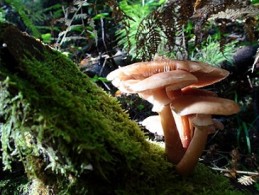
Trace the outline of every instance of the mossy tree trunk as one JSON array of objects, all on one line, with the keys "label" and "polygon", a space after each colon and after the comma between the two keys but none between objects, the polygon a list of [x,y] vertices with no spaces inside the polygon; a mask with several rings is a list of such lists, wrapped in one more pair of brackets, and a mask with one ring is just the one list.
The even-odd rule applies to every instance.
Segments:
[{"label": "mossy tree trunk", "polygon": [[[218,191],[229,193],[230,187],[225,179],[210,173],[207,169],[199,168],[195,175],[187,180],[182,179],[174,173],[173,166],[167,162],[162,149],[148,143],[136,123],[130,120],[115,99],[111,97],[89,80],[87,76],[81,73],[74,63],[58,52],[16,29],[13,25],[6,24],[0,24],[0,42],[2,46],[0,52],[0,86],[1,94],[0,115],[1,129],[2,159],[4,168],[8,170],[14,169],[11,162],[19,162],[23,166],[30,185],[27,190],[31,194],[36,192],[46,194],[50,193],[59,194],[140,194],[171,194],[177,192],[186,193]],[[185,186],[183,190],[183,181]]]}]

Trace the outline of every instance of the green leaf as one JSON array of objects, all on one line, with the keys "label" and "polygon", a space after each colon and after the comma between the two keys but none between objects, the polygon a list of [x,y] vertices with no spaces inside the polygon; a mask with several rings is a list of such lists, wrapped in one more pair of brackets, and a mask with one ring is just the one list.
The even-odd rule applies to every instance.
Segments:
[{"label": "green leaf", "polygon": [[41,37],[44,43],[50,43],[51,41],[51,34],[49,33],[45,33],[47,34],[42,34]]},{"label": "green leaf", "polygon": [[108,13],[101,13],[99,14],[98,14],[92,18],[95,20],[96,20],[100,19],[105,18],[110,14]]},{"label": "green leaf", "polygon": [[259,0],[251,0],[252,4],[259,4]]},{"label": "green leaf", "polygon": [[5,14],[1,8],[0,10],[0,22],[4,22],[5,20]]},{"label": "green leaf", "polygon": [[91,81],[95,82],[100,81],[104,82],[108,82],[108,81],[105,77],[101,77],[96,75],[92,78],[91,77]]}]

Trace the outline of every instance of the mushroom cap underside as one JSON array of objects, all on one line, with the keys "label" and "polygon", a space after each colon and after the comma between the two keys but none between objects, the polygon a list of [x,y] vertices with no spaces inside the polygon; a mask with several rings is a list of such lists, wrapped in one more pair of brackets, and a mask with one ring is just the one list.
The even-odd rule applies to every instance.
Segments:
[{"label": "mushroom cap underside", "polygon": [[220,81],[225,78],[229,75],[229,71],[201,62],[182,60],[161,59],[148,62],[140,62],[129,65],[115,70],[108,74],[107,79],[112,81],[116,87],[120,82],[128,80],[142,80],[156,74],[164,72],[169,72],[177,70],[182,70],[188,72],[192,74],[198,78],[198,82],[197,82],[191,86],[196,87],[200,87],[207,86]]},{"label": "mushroom cap underside", "polygon": [[185,88],[181,90],[182,95],[200,96],[212,96],[217,97],[217,94],[215,92],[203,89],[197,88],[193,88],[188,86],[188,87]]},{"label": "mushroom cap underside", "polygon": [[174,71],[158,73],[142,80],[129,80],[122,82],[118,84],[118,88],[122,91],[128,93],[136,93],[159,88],[168,87],[170,86],[170,90],[177,90],[185,87],[195,83],[199,80],[198,79],[190,73],[185,71],[180,70],[176,70]]},{"label": "mushroom cap underside", "polygon": [[217,97],[207,96],[197,96],[188,95],[184,96],[178,97],[173,100],[172,101],[170,105],[172,110],[181,116],[193,114],[200,114],[219,115],[231,115],[239,112],[240,110],[238,104],[231,100]]}]

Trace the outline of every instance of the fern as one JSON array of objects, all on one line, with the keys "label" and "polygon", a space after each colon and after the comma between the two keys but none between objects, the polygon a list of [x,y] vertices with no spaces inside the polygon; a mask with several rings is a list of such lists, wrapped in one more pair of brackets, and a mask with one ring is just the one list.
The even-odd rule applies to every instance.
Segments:
[{"label": "fern", "polygon": [[239,178],[238,177],[238,182],[241,183],[241,184],[246,186],[251,185],[254,183],[256,183],[257,178],[258,180],[258,175],[248,176],[245,175],[243,176]]},{"label": "fern", "polygon": [[[138,56],[141,52],[146,54],[150,48],[144,48],[142,52],[138,50],[139,46],[137,45],[146,45],[144,41],[150,38],[154,41],[154,40],[161,39],[157,36],[160,36],[157,32],[158,29],[152,24],[148,21],[144,20],[156,7],[164,3],[164,1],[161,1],[157,3],[154,2],[156,1],[148,1],[146,4],[136,3],[135,4],[131,1],[122,0],[119,5],[121,10],[127,15],[126,20],[123,24],[125,28],[118,29],[116,33],[118,40],[119,46],[123,47],[123,49],[127,50],[130,55],[134,58]],[[150,37],[148,30],[152,31]],[[147,35],[148,37],[145,36]]]},{"label": "fern", "polygon": [[236,41],[233,41],[229,43],[224,45],[223,48],[220,46],[220,42],[216,40],[213,37],[209,36],[206,41],[205,40],[202,44],[202,49],[200,49],[196,48],[196,50],[192,52],[190,59],[193,60],[206,62],[213,65],[218,65],[218,66],[224,61],[232,62],[232,58],[234,54],[235,50]]},{"label": "fern", "polygon": [[212,14],[209,18],[209,20],[222,19],[226,19],[235,20],[241,18],[245,16],[247,17],[251,17],[258,16],[259,14],[259,8],[252,5],[245,7],[238,10],[229,8],[224,11],[219,12],[215,14]]},{"label": "fern", "polygon": [[32,35],[39,38],[40,37],[40,33],[36,27],[32,20],[27,13],[28,11],[28,10],[24,5],[23,1],[19,0],[5,0],[6,3],[10,5],[17,11],[19,15],[22,19],[26,26],[26,27],[30,29],[32,33]]},{"label": "fern", "polygon": [[[21,128],[21,124],[25,122],[25,118],[27,117],[28,109],[28,104],[22,101],[22,96],[19,92],[14,98],[10,98],[11,96],[7,89],[9,85],[9,78],[6,78],[6,80],[0,83],[0,88],[1,92],[0,99],[1,104],[0,107],[0,116],[4,119],[5,123],[1,123],[1,133],[2,155],[2,159],[4,166],[4,170],[11,170],[11,162],[14,157],[19,155],[19,160],[23,162],[23,155],[20,154],[22,153],[32,152],[26,149],[29,143],[28,139],[29,135],[25,132],[29,129]],[[16,140],[16,142],[12,141]]]},{"label": "fern", "polygon": [[[241,16],[242,18],[253,17],[258,13],[258,8],[252,7],[250,6],[251,2],[249,1],[238,0],[234,1],[230,0],[216,1],[218,0],[208,1],[209,0],[202,1],[198,0],[182,1],[174,1],[168,0],[167,2],[158,6],[158,7],[136,19],[134,17],[138,16],[137,13],[132,15],[128,14],[126,7],[121,7],[124,12],[132,18],[132,20],[127,19],[131,25],[128,26],[128,30],[119,30],[118,37],[120,41],[119,43],[127,48],[130,48],[130,54],[134,54],[134,57],[137,56],[144,60],[149,60],[157,53],[162,53],[168,55],[172,55],[178,58],[187,59],[193,57],[192,48],[197,48],[199,53],[201,51],[202,43],[209,35],[208,28],[205,26],[210,22],[212,22],[218,18],[217,14],[229,10],[235,10],[235,16]],[[246,22],[246,31],[249,36],[253,38],[252,23],[248,23],[248,19]],[[221,40],[219,41],[221,54],[223,49],[222,45],[228,44]],[[186,30],[192,22],[193,28],[187,32]],[[213,63],[219,63],[219,60],[214,59]],[[225,33],[222,27],[221,32],[222,36]],[[221,58],[218,52],[217,57]],[[229,17],[234,17],[231,13]],[[229,44],[226,48],[231,48]],[[218,48],[218,44],[214,45]],[[139,10],[138,13],[142,13]]]},{"label": "fern", "polygon": [[[63,11],[64,17],[63,22],[61,19],[61,22],[65,24],[66,28],[64,31],[60,32],[56,41],[57,50],[58,49],[60,50],[62,45],[66,42],[73,40],[79,40],[81,39],[86,40],[86,38],[84,35],[85,29],[84,21],[87,17],[87,14],[82,12],[83,7],[87,6],[88,4],[83,1],[78,1],[73,5],[70,6],[72,7],[67,7],[63,6]],[[79,35],[75,36],[72,34],[78,31],[80,32]],[[77,23],[75,22],[79,22],[79,24]],[[72,13],[72,18],[71,16]]]}]

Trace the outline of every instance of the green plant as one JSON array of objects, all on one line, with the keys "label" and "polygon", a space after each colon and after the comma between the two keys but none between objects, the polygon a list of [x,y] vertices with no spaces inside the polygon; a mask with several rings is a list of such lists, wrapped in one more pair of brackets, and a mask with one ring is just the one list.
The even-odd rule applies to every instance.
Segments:
[{"label": "green plant", "polygon": [[[33,135],[30,133],[31,129],[37,129],[39,134],[38,141],[40,141],[45,127],[44,123],[42,116],[32,116],[33,111],[31,109],[29,103],[25,101],[21,93],[17,93],[13,98],[8,90],[9,86],[14,84],[10,82],[9,76],[4,81],[0,82],[0,116],[4,118],[5,122],[0,124],[1,134],[2,156],[2,161],[4,166],[4,170],[12,170],[11,163],[14,158],[18,158],[22,162],[26,164],[24,156],[28,154],[32,155],[37,156],[39,155],[38,150],[33,149],[33,144],[36,144],[42,151],[43,147],[32,140]],[[36,125],[29,128],[25,127],[25,123],[29,121],[40,125]],[[56,156],[49,156],[49,159],[56,159]],[[28,169],[32,169],[29,166]]]},{"label": "green plant", "polygon": [[259,0],[251,0],[252,4],[258,4],[259,2]]},{"label": "green plant", "polygon": [[36,27],[28,13],[29,9],[24,5],[25,1],[17,0],[5,0],[5,2],[11,6],[12,6],[12,8],[16,10],[21,18],[22,18],[22,20],[25,24],[27,28],[29,28],[33,36],[40,38],[40,33],[38,29]]},{"label": "green plant", "polygon": [[30,12],[29,16],[34,16],[31,19],[41,34],[41,38],[43,42],[49,44],[53,44],[57,35],[61,30],[62,26],[59,25],[57,21],[62,20],[63,14],[62,8],[62,4],[58,3],[55,4],[45,8],[42,4],[41,6],[40,1],[36,5],[38,6],[27,4],[26,5],[30,11]]},{"label": "green plant", "polygon": [[253,148],[253,146],[251,143],[251,130],[253,130],[254,129],[256,125],[256,121],[258,117],[252,118],[252,120],[244,119],[244,115],[249,117],[249,111],[248,109],[249,107],[252,103],[251,97],[249,95],[244,97],[240,96],[239,97],[236,91],[234,97],[234,98],[236,102],[238,102],[241,107],[241,112],[240,114],[236,116],[237,125],[236,136],[236,141],[237,145],[242,152],[242,153],[246,153],[250,154],[253,152],[257,152],[257,148]]},{"label": "green plant", "polygon": [[[125,25],[126,29],[121,35],[124,40],[124,45],[128,39],[127,47],[132,49],[133,54],[142,60],[151,60],[155,54],[159,53],[172,55],[179,59],[188,59],[190,56],[190,49],[195,48],[201,50],[202,46],[201,44],[209,35],[210,28],[208,28],[208,24],[216,21],[216,19],[233,18],[241,18],[246,20],[258,13],[258,9],[253,6],[246,6],[243,0],[231,1],[226,0],[220,3],[216,1],[210,3],[207,1],[197,1],[193,0],[191,1],[182,1],[178,2],[172,1],[168,1],[147,14],[134,20],[137,21],[132,29],[127,31],[127,25]],[[249,37],[253,37],[253,31],[251,31],[253,25],[246,23],[245,32],[249,33]],[[219,28],[222,34],[226,33],[226,28]],[[223,12],[232,9],[232,13],[228,15]],[[220,44],[220,48],[225,44],[221,37]],[[134,38],[132,42],[129,42],[130,38]],[[191,40],[191,45],[189,45]]]},{"label": "green plant", "polygon": [[31,0],[13,0],[5,0],[5,2],[12,7],[12,11],[17,12],[22,21],[28,29],[28,33],[35,37],[42,39],[42,41],[48,44],[52,44],[56,49],[63,51],[69,54],[73,53],[76,50],[80,50],[81,45],[85,45],[89,42],[94,42],[91,40],[96,40],[96,36],[97,36],[95,28],[94,19],[98,19],[99,14],[94,18],[88,15],[86,7],[91,4],[83,0],[75,1],[71,4],[61,3],[56,3],[45,8],[42,1],[38,1],[34,3],[31,2]]},{"label": "green plant", "polygon": [[49,33],[44,33],[46,34],[42,34],[41,37],[43,42],[46,43],[51,43],[51,34]]},{"label": "green plant", "polygon": [[91,81],[95,82],[99,81],[104,82],[108,82],[108,80],[104,77],[100,77],[102,76],[95,75],[94,77],[90,79]]},{"label": "green plant", "polygon": [[5,20],[5,15],[4,11],[0,8],[0,22],[4,22]]},{"label": "green plant", "polygon": [[74,3],[73,4],[73,5],[66,7],[64,6],[62,7],[64,16],[61,23],[63,23],[66,29],[60,32],[59,33],[55,44],[58,50],[60,50],[63,45],[67,42],[79,40],[87,40],[87,38],[86,33],[91,32],[91,35],[95,36],[92,32],[88,30],[86,25],[85,24],[85,19],[87,18],[87,14],[82,9],[89,5],[86,1],[78,1]]},{"label": "green plant", "polygon": [[29,190],[30,186],[30,184],[28,180],[25,176],[19,177],[19,176],[13,179],[2,179],[2,176],[0,182],[0,187],[1,195],[9,195],[11,194],[16,195],[27,194]]},{"label": "green plant", "polygon": [[[247,123],[239,118],[237,118],[239,126],[237,132],[237,141],[239,148],[244,149],[241,142],[245,142],[246,146],[246,149],[248,153],[251,153],[252,149],[251,147],[251,143],[249,133],[249,131],[252,127],[252,125],[247,124]],[[242,140],[243,139],[245,140]]]},{"label": "green plant", "polygon": [[[125,13],[127,17],[126,21],[127,25],[122,28],[118,29],[116,33],[118,41],[119,46],[128,51],[129,55],[130,55],[134,58],[137,57],[138,53],[141,53],[141,51],[137,51],[137,41],[138,43],[137,37],[136,37],[141,25],[143,25],[143,22],[147,24],[148,26],[149,21],[144,19],[152,12],[152,11],[165,2],[164,0],[160,0],[159,2],[152,0],[142,3],[140,2],[136,3],[132,1],[130,1],[122,0],[119,5],[121,10]],[[148,33],[154,29],[150,28],[145,30],[147,31],[142,31],[143,34]],[[155,28],[154,25],[153,28]]]},{"label": "green plant", "polygon": [[224,61],[232,62],[233,55],[235,51],[236,43],[238,42],[234,41],[233,41],[222,46],[220,45],[220,41],[217,37],[218,35],[214,36],[208,36],[206,40],[201,44],[201,49],[197,48],[192,52],[190,57],[191,59],[192,60],[201,61],[214,65],[219,65]]}]

